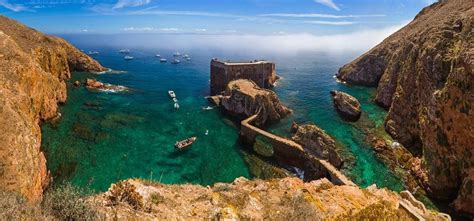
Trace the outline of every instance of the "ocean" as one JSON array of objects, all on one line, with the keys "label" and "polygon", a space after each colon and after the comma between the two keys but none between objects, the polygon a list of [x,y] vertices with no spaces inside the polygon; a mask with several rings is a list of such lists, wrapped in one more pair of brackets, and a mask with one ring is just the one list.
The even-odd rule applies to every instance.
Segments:
[{"label": "ocean", "polygon": [[[403,189],[402,183],[385,165],[378,161],[366,140],[366,133],[361,126],[373,128],[382,126],[386,111],[375,105],[372,101],[376,89],[356,86],[348,86],[337,82],[333,77],[339,67],[355,58],[358,54],[302,53],[255,55],[239,52],[178,48],[170,51],[168,47],[138,48],[129,48],[135,60],[125,61],[119,51],[121,46],[89,44],[85,39],[77,40],[72,35],[66,38],[85,51],[100,51],[94,57],[104,66],[115,70],[106,74],[73,73],[68,85],[68,100],[60,109],[61,116],[59,120],[42,124],[42,147],[55,183],[68,182],[97,191],[105,191],[112,183],[129,178],[149,179],[169,184],[189,183],[211,185],[217,182],[232,182],[236,177],[259,178],[249,170],[248,153],[243,152],[244,147],[238,141],[239,123],[216,109],[202,110],[210,104],[204,97],[209,94],[209,64],[212,58],[224,60],[244,60],[267,59],[275,62],[278,74],[281,78],[274,89],[283,103],[294,111],[292,115],[269,127],[272,132],[288,137],[291,123],[315,123],[338,141],[354,161],[342,171],[363,188],[372,184],[398,191]],[[351,123],[341,120],[333,108],[330,90],[345,91],[359,99],[363,109],[362,123]],[[103,82],[128,87],[131,91],[120,93],[91,91],[82,86],[75,88],[72,84],[76,79],[84,82],[86,78],[95,78]],[[198,136],[197,141],[189,150],[177,151],[173,148],[175,142],[191,136]],[[190,61],[183,60],[180,64],[171,64],[175,50],[192,57]],[[178,110],[173,107],[173,102],[169,97],[167,90],[175,90],[180,106]],[[154,54],[159,54],[168,59],[168,63],[160,63]]]}]

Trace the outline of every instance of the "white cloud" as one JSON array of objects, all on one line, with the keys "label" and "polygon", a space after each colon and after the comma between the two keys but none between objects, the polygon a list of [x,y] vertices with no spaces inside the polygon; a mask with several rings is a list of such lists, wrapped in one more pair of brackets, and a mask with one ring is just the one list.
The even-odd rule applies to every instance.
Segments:
[{"label": "white cloud", "polygon": [[180,30],[181,29],[175,28],[161,28],[158,30],[165,32],[176,32]]},{"label": "white cloud", "polygon": [[150,3],[152,1],[150,0],[118,0],[116,4],[111,8],[114,9],[119,9],[129,7],[134,7],[146,5]]},{"label": "white cloud", "polygon": [[129,27],[121,29],[124,31],[131,32],[146,32],[155,31],[156,29],[152,27]]},{"label": "white cloud", "polygon": [[357,23],[358,22],[342,21],[304,21],[304,23],[312,24],[327,25],[340,26],[344,26],[353,25]]},{"label": "white cloud", "polygon": [[361,15],[343,15],[323,14],[313,13],[301,14],[281,13],[274,13],[270,14],[263,14],[258,16],[265,17],[281,17],[300,18],[332,18],[336,19],[343,18],[355,18],[374,17],[384,17],[387,15],[381,14]]},{"label": "white cloud", "polygon": [[7,0],[0,0],[0,6],[8,9],[15,12],[24,11],[28,9],[23,5],[19,4],[15,4],[11,3]]},{"label": "white cloud", "polygon": [[340,11],[340,8],[332,1],[334,0],[314,0],[315,2],[326,6],[338,11]]}]

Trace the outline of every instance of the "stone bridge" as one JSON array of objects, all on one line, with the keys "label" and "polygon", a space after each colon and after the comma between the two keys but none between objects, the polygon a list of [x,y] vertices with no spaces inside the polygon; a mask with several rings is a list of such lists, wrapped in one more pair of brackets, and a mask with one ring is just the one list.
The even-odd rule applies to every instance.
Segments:
[{"label": "stone bridge", "polygon": [[325,177],[329,179],[333,183],[337,185],[355,185],[352,181],[345,176],[340,171],[327,161],[319,158],[305,151],[301,145],[289,139],[275,135],[252,125],[252,122],[256,119],[258,114],[255,114],[241,122],[240,136],[242,141],[247,144],[252,145],[255,143],[257,136],[261,136],[269,140],[273,149],[273,155],[278,162],[292,167],[296,167],[304,171],[304,179],[307,181],[319,179]]}]

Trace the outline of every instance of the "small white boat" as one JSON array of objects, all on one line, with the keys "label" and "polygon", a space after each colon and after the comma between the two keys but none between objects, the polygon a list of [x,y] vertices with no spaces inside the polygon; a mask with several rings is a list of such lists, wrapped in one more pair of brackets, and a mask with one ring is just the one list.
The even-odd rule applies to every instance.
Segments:
[{"label": "small white boat", "polygon": [[178,103],[178,99],[174,97],[173,100],[175,103]]},{"label": "small white boat", "polygon": [[162,56],[160,54],[156,54],[155,57],[160,58]]},{"label": "small white boat", "polygon": [[90,51],[86,54],[91,55],[97,55],[100,53],[97,51]]},{"label": "small white boat", "polygon": [[192,58],[189,57],[185,58],[187,61],[190,61],[191,59]]},{"label": "small white boat", "polygon": [[212,110],[213,108],[214,107],[206,106],[208,107],[204,107],[201,109],[206,110]]},{"label": "small white boat", "polygon": [[178,52],[176,52],[173,54],[174,57],[178,57],[182,55]]},{"label": "small white boat", "polygon": [[178,59],[173,59],[175,60],[171,63],[174,64],[179,64],[181,61]]},{"label": "small white boat", "polygon": [[209,130],[206,130],[205,135],[207,136],[209,134]]},{"label": "small white boat", "polygon": [[189,55],[185,54],[184,56],[183,54],[183,58],[189,58]]},{"label": "small white boat", "polygon": [[132,60],[135,58],[131,56],[126,56],[125,55],[124,60]]},{"label": "small white boat", "polygon": [[161,63],[166,63],[167,61],[167,59],[163,58],[161,59],[160,60]]},{"label": "small white boat", "polygon": [[179,109],[179,104],[178,103],[174,103],[174,107],[175,109]]},{"label": "small white boat", "polygon": [[130,50],[128,49],[122,49],[118,52],[122,54],[129,54],[130,52]]},{"label": "small white boat", "polygon": [[171,91],[168,91],[169,96],[172,98],[176,98],[176,95],[174,91],[170,90]]}]

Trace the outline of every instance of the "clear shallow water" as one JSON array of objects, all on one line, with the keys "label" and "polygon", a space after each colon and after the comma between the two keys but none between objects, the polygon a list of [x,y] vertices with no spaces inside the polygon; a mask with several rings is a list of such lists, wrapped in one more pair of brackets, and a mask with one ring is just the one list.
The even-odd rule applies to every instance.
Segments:
[{"label": "clear shallow water", "polygon": [[[62,116],[61,121],[43,124],[43,148],[47,154],[48,166],[56,180],[66,180],[80,186],[84,186],[100,191],[106,190],[113,182],[132,177],[138,177],[160,181],[164,183],[197,183],[205,185],[221,182],[229,182],[240,176],[252,178],[237,141],[238,135],[238,126],[217,110],[202,111],[201,108],[210,104],[203,98],[209,92],[209,63],[212,57],[246,60],[254,57],[245,57],[230,53],[190,51],[191,61],[184,61],[180,64],[161,63],[153,55],[158,52],[171,60],[172,51],[148,50],[131,50],[135,60],[127,62],[116,52],[121,48],[92,48],[82,47],[86,50],[97,50],[102,53],[96,57],[104,66],[119,70],[127,71],[128,73],[96,75],[84,73],[75,73],[72,80],[83,80],[88,77],[94,77],[103,82],[127,86],[133,90],[129,93],[105,93],[89,91],[83,87],[77,88],[69,86],[68,101],[61,109]],[[365,135],[352,124],[342,121],[333,109],[329,91],[335,89],[348,92],[360,99],[363,109],[369,118],[378,124],[382,123],[385,112],[370,101],[375,90],[361,87],[348,87],[335,81],[333,75],[341,65],[349,61],[353,55],[332,57],[322,54],[302,54],[291,56],[266,56],[265,58],[277,62],[277,73],[283,78],[275,89],[283,102],[295,111],[294,115],[271,127],[273,131],[287,136],[291,122],[314,122],[338,140],[356,160],[353,166],[345,171],[358,185],[367,186],[373,183],[396,190],[402,189],[401,182],[391,174],[387,168],[377,160],[368,146],[364,143]],[[197,135],[198,139],[191,149],[177,153],[173,147],[174,141]],[[167,92],[170,88],[176,92],[181,106],[180,110],[175,110]],[[205,136],[205,130],[209,130],[209,135]]]}]

